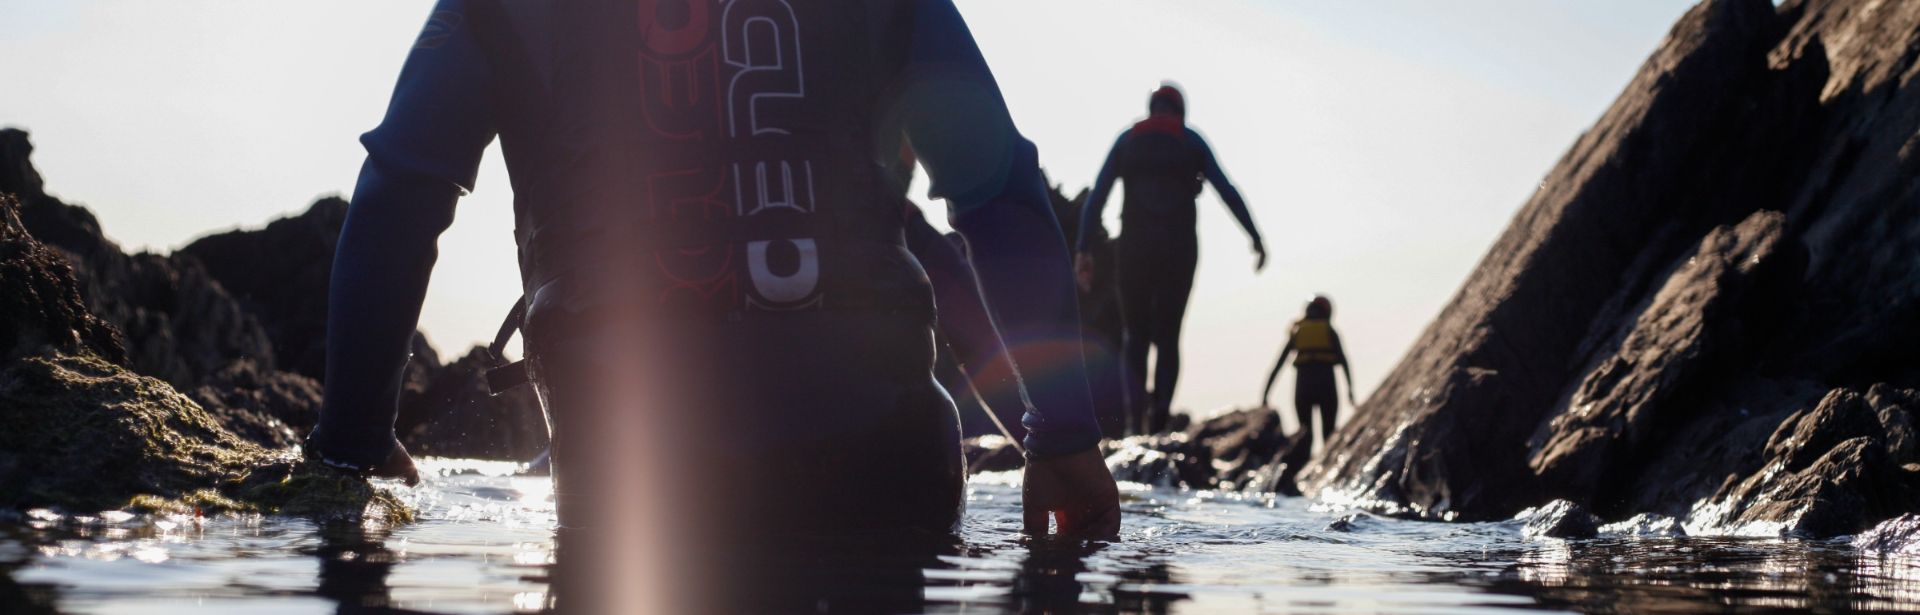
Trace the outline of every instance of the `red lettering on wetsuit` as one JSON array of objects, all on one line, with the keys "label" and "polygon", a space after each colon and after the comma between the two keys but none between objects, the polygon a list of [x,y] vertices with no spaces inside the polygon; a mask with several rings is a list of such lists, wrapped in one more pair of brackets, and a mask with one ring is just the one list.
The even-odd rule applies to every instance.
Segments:
[{"label": "red lettering on wetsuit", "polygon": [[[815,216],[813,164],[807,159],[764,160],[741,154],[759,145],[792,138],[790,117],[807,94],[798,16],[787,0],[638,0],[642,46],[639,59],[643,114],[649,131],[666,141],[686,143],[692,151],[723,152],[716,158],[687,157],[687,167],[648,174],[649,220],[669,225],[690,220],[745,223],[758,216]],[[821,305],[819,244],[816,237],[792,237],[720,242],[708,247],[656,250],[655,267],[668,283],[658,299],[663,303],[711,311],[804,309]]]}]

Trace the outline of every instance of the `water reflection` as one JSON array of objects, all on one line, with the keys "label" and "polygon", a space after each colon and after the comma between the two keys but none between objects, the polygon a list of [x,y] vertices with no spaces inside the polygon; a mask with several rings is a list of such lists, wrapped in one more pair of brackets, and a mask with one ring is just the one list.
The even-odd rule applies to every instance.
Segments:
[{"label": "water reflection", "polygon": [[319,560],[318,586],[314,593],[337,603],[340,614],[394,612],[388,580],[397,561],[397,555],[385,546],[386,532],[382,530],[370,530],[351,524],[333,524],[319,529],[320,544],[313,553]]},{"label": "water reflection", "polygon": [[[1512,523],[1454,524],[1403,521],[1317,508],[1305,501],[1194,492],[1130,490],[1124,539],[1111,545],[1020,540],[1017,487],[1009,476],[976,479],[965,526],[957,537],[904,534],[785,540],[735,555],[721,591],[727,605],[752,612],[1054,612],[1139,613],[1303,611],[1454,612],[1512,608],[1583,611],[1920,610],[1920,559],[1864,555],[1844,542],[1650,537],[1528,541]],[[426,513],[423,523],[388,530],[311,524],[290,520],[22,517],[0,522],[0,613],[106,612],[534,613],[568,611],[571,584],[595,577],[569,569],[569,537],[555,535],[548,484],[513,472],[442,461],[427,487],[407,494]]]}]

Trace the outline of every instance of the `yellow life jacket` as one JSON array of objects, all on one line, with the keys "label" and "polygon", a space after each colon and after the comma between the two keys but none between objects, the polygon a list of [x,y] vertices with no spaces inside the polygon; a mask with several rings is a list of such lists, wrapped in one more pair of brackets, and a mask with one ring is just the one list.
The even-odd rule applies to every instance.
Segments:
[{"label": "yellow life jacket", "polygon": [[1292,333],[1292,339],[1296,355],[1295,366],[1314,365],[1329,365],[1342,363],[1342,358],[1334,340],[1334,333],[1329,321],[1324,319],[1303,319],[1295,323]]}]

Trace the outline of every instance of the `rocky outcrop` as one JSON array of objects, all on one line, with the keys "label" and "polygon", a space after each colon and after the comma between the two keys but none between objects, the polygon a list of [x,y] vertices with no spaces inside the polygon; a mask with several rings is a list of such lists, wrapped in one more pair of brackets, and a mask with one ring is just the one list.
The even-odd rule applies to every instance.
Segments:
[{"label": "rocky outcrop", "polygon": [[1282,432],[1279,416],[1273,409],[1263,408],[1230,411],[1192,422],[1182,430],[1148,436],[1135,436],[1106,443],[1108,463],[1117,479],[1159,486],[1196,489],[1284,491],[1278,482],[1292,459],[1289,453],[1299,450]]},{"label": "rocky outcrop", "polygon": [[324,378],[327,296],[335,247],[349,207],[346,201],[337,197],[321,198],[302,214],[277,219],[258,230],[237,230],[202,237],[174,253],[202,263],[208,275],[219,282],[250,313],[258,317],[274,349],[275,362],[280,368],[317,379]]},{"label": "rocky outcrop", "polygon": [[493,397],[487,390],[483,375],[488,364],[486,349],[476,348],[462,358],[437,371],[411,411],[402,415],[414,425],[402,432],[403,440],[413,454],[469,458],[531,460],[547,448],[549,432],[532,387],[526,385]]},{"label": "rocky outcrop", "polygon": [[249,511],[356,517],[370,510],[387,519],[400,521],[410,513],[397,500],[359,480],[298,462],[285,452],[275,453],[233,434],[220,421],[161,380],[137,375],[120,364],[119,333],[86,309],[68,261],[33,238],[18,215],[19,203],[0,195],[0,292],[0,352],[0,452],[0,508],[54,507],[81,513],[112,509],[182,512]]},{"label": "rocky outcrop", "polygon": [[[83,207],[67,204],[46,193],[44,181],[31,163],[32,146],[25,132],[0,129],[0,194],[19,194],[23,226],[74,265],[81,301],[102,320],[125,333],[126,365],[137,373],[159,378],[187,394],[235,433],[256,444],[275,448],[296,444],[318,419],[324,374],[326,310],[332,260],[348,204],[337,198],[323,198],[303,213],[273,221],[263,229],[230,231],[205,237],[170,255],[128,254],[105,236],[97,219]],[[514,459],[529,459],[544,447],[546,433],[537,404],[529,391],[488,399],[477,376],[477,360],[445,367],[423,337],[416,337],[413,356],[402,382],[400,433],[412,451]],[[446,420],[449,425],[427,425],[428,420]]]},{"label": "rocky outcrop", "polygon": [[1612,520],[1648,513],[1682,519],[1691,533],[1780,533],[1825,536],[1855,532],[1920,505],[1908,497],[1912,400],[1906,392],[1920,382],[1920,212],[1920,63],[1920,5],[1859,0],[1708,0],[1686,14],[1598,124],[1578,139],[1454,297],[1367,403],[1299,477],[1307,494],[1386,512],[1442,519],[1495,519],[1560,498]]}]

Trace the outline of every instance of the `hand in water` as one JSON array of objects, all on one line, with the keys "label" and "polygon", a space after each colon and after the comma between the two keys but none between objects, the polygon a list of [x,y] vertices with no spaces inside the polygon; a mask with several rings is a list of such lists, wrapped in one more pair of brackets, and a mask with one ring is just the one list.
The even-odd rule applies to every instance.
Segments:
[{"label": "hand in water", "polygon": [[330,459],[324,451],[318,449],[310,439],[305,451],[310,458],[315,458],[324,465],[343,471],[370,478],[391,478],[404,480],[408,486],[417,486],[420,481],[419,471],[413,459],[403,445],[396,438],[393,442],[393,448],[386,461],[370,468],[359,467],[352,464],[340,462]]},{"label": "hand in water", "polygon": [[1028,535],[1038,537],[1047,535],[1049,514],[1056,523],[1060,536],[1077,539],[1108,540],[1118,539],[1121,519],[1115,482],[1097,448],[1080,453],[1028,461],[1024,471],[1022,494],[1024,529]]},{"label": "hand in water", "polygon": [[1083,292],[1090,292],[1095,276],[1093,259],[1089,253],[1081,252],[1076,254],[1075,263],[1075,276],[1079,289]]},{"label": "hand in water", "polygon": [[394,449],[386,462],[369,471],[368,475],[372,477],[403,479],[408,486],[417,486],[420,482],[420,475],[417,467],[413,459],[403,445],[396,440],[394,444]]}]

